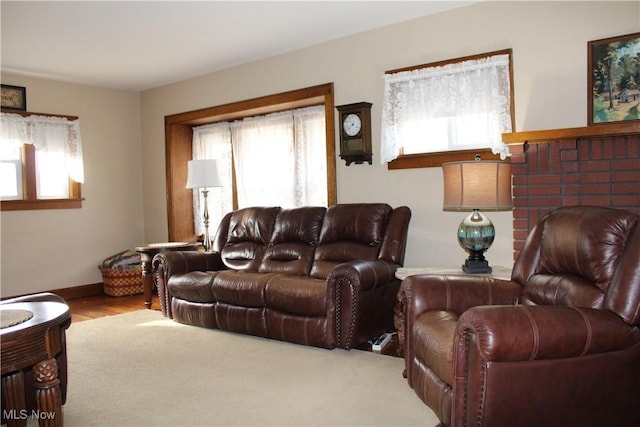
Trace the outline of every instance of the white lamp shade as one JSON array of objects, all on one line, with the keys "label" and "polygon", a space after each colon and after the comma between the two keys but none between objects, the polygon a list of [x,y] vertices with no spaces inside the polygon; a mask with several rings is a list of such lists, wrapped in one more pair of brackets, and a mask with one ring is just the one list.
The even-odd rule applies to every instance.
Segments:
[{"label": "white lamp shade", "polygon": [[510,162],[496,161],[464,161],[460,162],[450,162],[442,164],[444,179],[444,192],[443,211],[467,211],[478,209],[493,211],[512,210],[512,199],[511,166]]},{"label": "white lamp shade", "polygon": [[194,160],[188,161],[188,174],[186,188],[192,189],[196,188],[219,187],[224,185],[220,176],[216,159],[204,159],[202,160]]}]

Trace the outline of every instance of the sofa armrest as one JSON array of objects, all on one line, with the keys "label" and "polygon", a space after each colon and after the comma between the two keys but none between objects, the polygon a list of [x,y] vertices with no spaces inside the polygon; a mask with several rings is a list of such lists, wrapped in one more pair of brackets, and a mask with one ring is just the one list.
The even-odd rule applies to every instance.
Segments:
[{"label": "sofa armrest", "polygon": [[379,260],[370,261],[366,260],[356,260],[339,264],[331,270],[327,278],[327,282],[331,286],[343,280],[347,280],[351,282],[357,291],[364,291],[381,286],[395,279],[395,272],[399,266],[385,261]]},{"label": "sofa armrest", "polygon": [[167,317],[173,318],[171,310],[171,297],[168,291],[167,285],[169,280],[173,275],[186,273],[194,271],[214,271],[227,269],[222,260],[220,253],[214,252],[184,251],[167,251],[156,254],[153,259],[154,282],[158,290],[158,295],[162,314]]},{"label": "sofa armrest", "polygon": [[[370,306],[377,306],[384,311],[385,301],[389,299],[389,320],[391,317],[391,313],[396,296],[399,280],[395,278],[395,271],[400,266],[380,260],[368,261],[362,260],[356,260],[339,264],[331,270],[327,278],[327,297],[335,314],[336,345],[347,350],[360,343],[367,330],[375,324],[374,320],[366,321],[362,320],[363,316],[371,317]],[[377,312],[379,317],[383,317],[384,313]],[[388,284],[395,284],[395,287],[389,287]]]},{"label": "sofa armrest", "polygon": [[497,362],[512,362],[568,358],[610,352],[625,349],[640,341],[640,329],[631,327],[615,314],[607,310],[561,306],[531,306],[520,305],[512,306],[474,307],[460,317],[456,334],[456,349],[461,356],[469,352],[467,346],[471,343],[484,360]]}]

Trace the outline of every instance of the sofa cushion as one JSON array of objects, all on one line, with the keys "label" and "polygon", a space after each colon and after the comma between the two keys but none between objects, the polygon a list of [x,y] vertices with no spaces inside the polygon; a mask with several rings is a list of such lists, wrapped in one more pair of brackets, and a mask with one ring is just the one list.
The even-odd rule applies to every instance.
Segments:
[{"label": "sofa cushion", "polygon": [[287,313],[309,316],[327,316],[326,280],[321,279],[317,279],[301,276],[296,276],[276,275],[271,278],[267,285],[265,292],[266,307],[275,309]]},{"label": "sofa cushion", "polygon": [[206,303],[216,302],[212,292],[212,288],[213,280],[219,272],[207,272],[195,271],[183,274],[175,274],[169,279],[168,286],[169,292],[173,297],[191,302]]},{"label": "sofa cushion", "polygon": [[274,274],[272,273],[260,273],[244,271],[225,270],[218,273],[213,282],[212,291],[213,295],[217,301],[244,307],[265,307],[265,302],[264,293],[267,283]]},{"label": "sofa cushion", "polygon": [[330,270],[340,263],[355,260],[374,260],[378,258],[381,245],[385,235],[387,220],[392,208],[386,204],[341,204],[330,207],[326,212],[318,247],[315,253],[311,276],[319,278],[326,278]]},{"label": "sofa cushion", "polygon": [[259,272],[274,272],[295,275],[308,275],[313,261],[314,253],[318,242],[326,207],[303,207],[299,208],[282,210],[277,216],[272,236],[261,263],[258,269]]},{"label": "sofa cushion", "polygon": [[267,246],[271,238],[276,218],[280,211],[280,207],[253,207],[238,210],[232,213],[227,231],[227,241],[221,251],[223,261],[228,268],[239,270],[248,270],[257,271]]}]

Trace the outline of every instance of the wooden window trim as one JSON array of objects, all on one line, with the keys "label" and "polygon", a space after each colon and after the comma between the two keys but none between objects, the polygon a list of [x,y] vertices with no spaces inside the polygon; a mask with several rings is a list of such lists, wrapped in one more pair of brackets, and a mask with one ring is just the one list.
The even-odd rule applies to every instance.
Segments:
[{"label": "wooden window trim", "polygon": [[[37,210],[60,209],[78,209],[82,207],[81,184],[70,179],[69,182],[69,198],[59,199],[38,199],[36,189],[35,147],[30,144],[23,144],[23,157],[24,161],[23,166],[23,182],[23,200],[6,200],[0,201],[0,211]],[[65,118],[70,121],[77,120],[77,116],[62,115],[22,111],[16,111],[8,109],[1,109],[3,113],[18,114],[24,117],[33,115]]]},{"label": "wooden window trim", "polygon": [[167,197],[168,233],[169,241],[191,241],[195,239],[192,190],[185,188],[187,173],[187,162],[192,159],[192,149],[193,127],[217,122],[237,120],[246,117],[266,114],[316,105],[325,105],[327,176],[328,205],[337,203],[334,108],[333,83],[324,84],[272,95],[171,115],[165,117],[165,150]]},{"label": "wooden window trim", "polygon": [[481,156],[482,160],[500,160],[500,155],[492,153],[491,149],[479,149],[475,150],[464,150],[434,153],[422,153],[406,155],[402,155],[395,159],[387,163],[388,170],[432,167],[439,167],[446,162],[474,160],[476,154]]},{"label": "wooden window trim", "polygon": [[[439,167],[445,162],[473,160],[476,154],[480,155],[483,160],[500,160],[500,156],[492,153],[491,149],[485,149],[447,151],[428,153],[419,153],[407,155],[402,154],[397,158],[387,163],[387,170],[415,168],[435,167]],[[509,55],[510,93],[510,107],[511,123],[512,129],[515,129],[514,83],[513,78],[513,58],[512,49],[505,49],[495,51],[452,59],[412,66],[385,71],[385,74],[393,74],[406,71],[412,71],[429,67],[436,67],[471,60],[476,60],[492,56],[503,55]]]}]

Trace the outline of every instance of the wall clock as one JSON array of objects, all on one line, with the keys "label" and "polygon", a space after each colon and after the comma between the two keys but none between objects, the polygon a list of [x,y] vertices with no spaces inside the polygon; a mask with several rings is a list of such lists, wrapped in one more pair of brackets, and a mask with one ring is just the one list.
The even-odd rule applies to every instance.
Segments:
[{"label": "wall clock", "polygon": [[372,164],[371,123],[371,103],[363,102],[359,102],[335,107],[339,112],[340,140],[340,157],[345,160],[347,167],[352,163],[361,164],[365,162]]},{"label": "wall clock", "polygon": [[10,109],[26,111],[26,88],[24,87],[7,85],[1,84],[1,107],[4,108],[10,108]]}]

